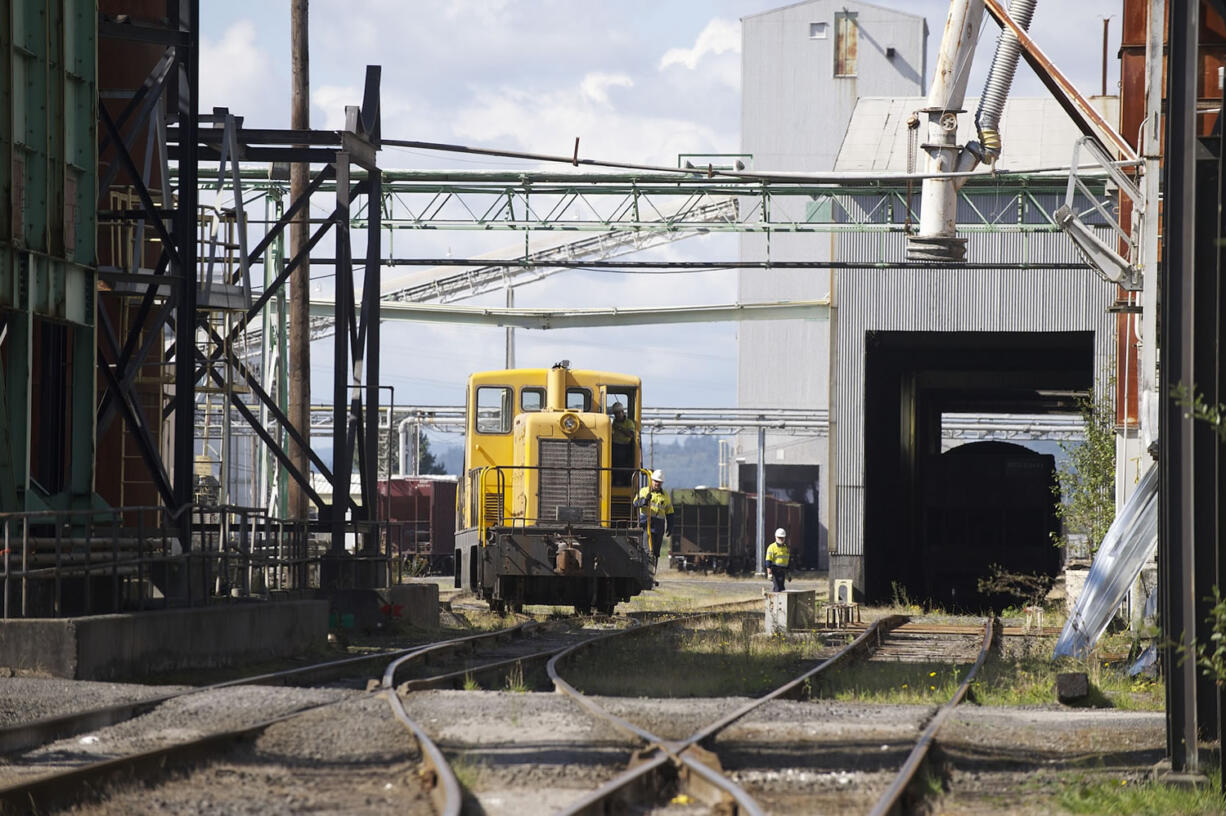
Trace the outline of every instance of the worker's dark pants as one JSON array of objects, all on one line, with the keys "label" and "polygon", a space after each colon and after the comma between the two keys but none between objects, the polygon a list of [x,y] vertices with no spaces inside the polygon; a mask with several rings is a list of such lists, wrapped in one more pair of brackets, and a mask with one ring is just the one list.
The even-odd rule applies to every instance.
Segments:
[{"label": "worker's dark pants", "polygon": [[654,517],[649,520],[648,533],[650,546],[654,559],[659,559],[666,527],[666,523],[664,519]]},{"label": "worker's dark pants", "polygon": [[612,485],[616,487],[630,485],[632,481],[635,449],[633,443],[622,443],[612,442],[611,464],[613,469],[612,474]]},{"label": "worker's dark pants", "polygon": [[783,592],[787,569],[788,568],[771,565],[770,571],[773,582],[773,592]]}]

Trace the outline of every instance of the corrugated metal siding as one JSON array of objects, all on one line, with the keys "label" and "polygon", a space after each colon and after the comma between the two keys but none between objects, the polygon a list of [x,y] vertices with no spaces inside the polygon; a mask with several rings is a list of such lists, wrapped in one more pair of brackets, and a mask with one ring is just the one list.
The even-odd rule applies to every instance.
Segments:
[{"label": "corrugated metal siding", "polygon": [[[1112,357],[1115,341],[1112,318],[1106,310],[1114,300],[1115,289],[1089,271],[1069,270],[845,270],[840,273],[837,294],[837,401],[832,409],[836,416],[836,476],[839,506],[835,535],[838,555],[863,554],[864,414],[863,394],[866,332],[873,331],[1095,331],[1095,373],[1103,372]],[[1004,234],[970,235],[967,258],[976,262],[1024,256],[1033,261],[1076,262],[1082,260],[1064,234]],[[898,256],[905,246],[902,236],[891,236],[884,253],[876,236],[850,234],[839,236],[838,257],[849,260]]]},{"label": "corrugated metal siding", "polygon": [[837,489],[839,525],[837,529],[836,555],[863,556],[864,491],[863,487],[840,484]]}]

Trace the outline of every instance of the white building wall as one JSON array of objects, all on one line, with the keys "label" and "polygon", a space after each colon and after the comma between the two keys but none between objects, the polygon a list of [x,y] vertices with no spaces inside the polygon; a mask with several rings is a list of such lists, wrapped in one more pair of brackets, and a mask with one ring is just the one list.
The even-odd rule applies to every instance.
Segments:
[{"label": "white building wall", "polygon": [[[742,152],[749,153],[753,170],[823,171],[832,169],[858,98],[865,95],[912,96],[925,93],[927,26],[923,17],[859,2],[813,0],[742,18]],[[823,319],[740,323],[738,331],[738,402],[741,407],[799,407],[829,409],[830,321]],[[831,274],[825,269],[743,270],[739,277],[740,302],[826,298],[830,293]],[[778,235],[745,234],[741,239],[741,257],[748,260],[808,261],[832,258],[832,234]],[[766,464],[817,464],[820,471],[821,547],[826,548],[829,439],[767,434]],[[857,14],[857,55],[855,76],[835,77],[835,14],[846,11]],[[774,202],[777,216],[806,220],[804,201]],[[747,462],[757,462],[757,434],[743,434],[736,454]],[[825,38],[810,37],[813,25],[825,23]]]}]

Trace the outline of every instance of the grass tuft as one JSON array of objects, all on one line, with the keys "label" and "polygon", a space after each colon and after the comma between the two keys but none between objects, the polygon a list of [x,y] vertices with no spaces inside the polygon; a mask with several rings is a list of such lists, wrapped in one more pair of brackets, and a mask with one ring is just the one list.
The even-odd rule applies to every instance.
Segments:
[{"label": "grass tuft", "polygon": [[1162,816],[1175,813],[1196,816],[1223,813],[1226,808],[1226,800],[1220,792],[1220,772],[1214,772],[1206,783],[1195,787],[1172,785],[1146,779],[1087,777],[1076,778],[1062,788],[1056,800],[1065,811],[1076,814],[1132,814],[1136,816]]},{"label": "grass tuft", "polygon": [[[670,629],[611,643],[598,654],[587,656],[566,670],[567,679],[586,693],[612,696],[689,697],[714,696],[750,696],[770,690],[795,676],[826,648],[818,641],[806,638],[766,637],[760,634],[762,615],[750,613],[702,620],[685,629]],[[628,677],[623,668],[628,664],[653,666],[652,672]]]}]

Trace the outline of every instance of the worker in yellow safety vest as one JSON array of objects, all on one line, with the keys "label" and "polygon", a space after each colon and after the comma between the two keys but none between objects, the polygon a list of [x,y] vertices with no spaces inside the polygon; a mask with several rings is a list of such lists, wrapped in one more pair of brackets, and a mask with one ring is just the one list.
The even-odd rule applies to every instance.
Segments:
[{"label": "worker in yellow safety vest", "polygon": [[612,483],[614,487],[631,485],[632,470],[635,466],[635,454],[636,426],[634,420],[628,417],[624,405],[619,401],[613,404],[610,410],[611,416],[611,435],[612,451],[611,464],[613,469],[612,476]]},{"label": "worker in yellow safety vest", "polygon": [[786,539],[786,529],[778,528],[775,532],[775,541],[770,544],[765,555],[766,562],[765,566],[773,579],[773,592],[784,592],[784,585],[787,575],[787,570],[789,565],[790,555]]},{"label": "worker in yellow safety vest", "polygon": [[651,473],[649,486],[641,488],[633,506],[639,508],[639,521],[645,526],[653,557],[657,562],[660,555],[664,533],[671,532],[674,509],[668,494],[664,491],[662,486],[664,475],[662,470],[657,469]]}]

